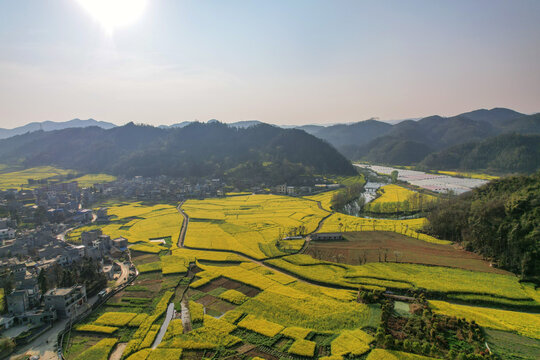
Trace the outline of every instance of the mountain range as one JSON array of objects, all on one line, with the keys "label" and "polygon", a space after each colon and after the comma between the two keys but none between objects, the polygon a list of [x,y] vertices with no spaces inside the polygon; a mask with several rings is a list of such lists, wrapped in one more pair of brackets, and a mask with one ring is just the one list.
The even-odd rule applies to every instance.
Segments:
[{"label": "mountain range", "polygon": [[77,118],[68,121],[62,122],[47,121],[41,122],[34,122],[18,127],[11,129],[0,128],[0,139],[4,139],[10,137],[40,130],[47,131],[59,130],[69,128],[77,128],[93,126],[97,126],[107,130],[116,126],[116,125],[112,123],[91,119],[83,120]]},{"label": "mountain range", "polygon": [[[526,115],[507,108],[481,109],[449,117],[443,117],[436,115],[423,118],[398,121],[391,123],[372,119],[346,124],[321,125],[281,126],[282,130],[301,130],[330,144],[350,160],[395,165],[416,165],[422,168],[474,170],[491,170],[497,172],[530,172],[540,167],[535,154],[539,152],[540,143],[533,135],[540,135],[540,114]],[[47,132],[52,130],[93,126],[110,130],[117,127],[113,124],[94,120],[83,120],[75,119],[64,123],[47,122],[30,124],[10,130],[0,129],[0,139],[41,129]],[[233,129],[244,130],[271,125],[255,120],[241,121],[224,125],[213,119],[207,122],[208,125],[219,124]],[[183,129],[195,124],[202,125],[197,122],[185,121],[171,125],[164,125],[157,127],[144,127],[163,131]],[[514,134],[506,145],[502,140],[506,134]],[[490,153],[484,155],[485,149],[490,149]],[[472,149],[476,149],[473,156]]]},{"label": "mountain range", "polygon": [[234,179],[248,179],[257,184],[298,183],[302,178],[317,174],[329,174],[350,175],[356,173],[351,163],[331,145],[303,131],[295,129],[285,129],[265,124],[244,128],[236,128],[217,122],[204,123],[193,123],[183,127],[161,128],[131,123],[106,130],[96,126],[49,131],[37,131],[0,140],[0,157],[4,163],[17,163],[29,167],[43,165],[51,165],[93,173],[106,173],[129,176],[141,175],[146,176],[168,175],[182,177],[226,177]]}]

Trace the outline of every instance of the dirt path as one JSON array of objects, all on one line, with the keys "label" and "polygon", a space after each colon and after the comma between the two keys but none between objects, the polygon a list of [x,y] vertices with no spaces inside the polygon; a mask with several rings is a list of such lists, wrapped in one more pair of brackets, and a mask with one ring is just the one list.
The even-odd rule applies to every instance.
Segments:
[{"label": "dirt path", "polygon": [[185,296],[184,296],[181,301],[181,317],[183,328],[183,332],[186,333],[192,330],[192,324],[187,300]]},{"label": "dirt path", "polygon": [[185,201],[183,201],[178,205],[177,209],[179,213],[183,216],[184,220],[182,226],[182,228],[180,232],[178,241],[177,245],[181,248],[184,247],[184,242],[188,224],[189,222],[189,216],[184,212],[182,208],[181,208]]},{"label": "dirt path", "polygon": [[109,360],[120,360],[122,355],[124,351],[127,346],[127,343],[118,343],[115,348],[111,354],[109,358]]}]

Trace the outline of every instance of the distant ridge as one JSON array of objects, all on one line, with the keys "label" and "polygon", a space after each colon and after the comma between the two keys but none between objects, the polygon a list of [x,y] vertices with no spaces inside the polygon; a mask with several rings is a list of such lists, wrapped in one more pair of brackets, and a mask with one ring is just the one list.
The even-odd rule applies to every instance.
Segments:
[{"label": "distant ridge", "polygon": [[50,165],[92,173],[108,173],[121,176],[158,176],[227,178],[231,181],[272,184],[289,183],[303,184],[303,180],[317,174],[355,175],[356,171],[350,162],[328,143],[297,129],[284,129],[266,124],[235,128],[217,121],[195,122],[180,128],[161,128],[130,123],[106,130],[98,127],[74,128],[51,131],[36,131],[0,140],[0,157],[5,164],[17,163],[27,167]]},{"label": "distant ridge", "polygon": [[18,127],[11,129],[0,128],[0,139],[3,139],[18,135],[41,130],[48,131],[60,130],[70,128],[81,128],[95,126],[105,129],[110,129],[116,127],[115,124],[107,122],[99,121],[92,119],[83,120],[76,118],[71,120],[63,122],[46,121],[42,122],[34,122]]}]

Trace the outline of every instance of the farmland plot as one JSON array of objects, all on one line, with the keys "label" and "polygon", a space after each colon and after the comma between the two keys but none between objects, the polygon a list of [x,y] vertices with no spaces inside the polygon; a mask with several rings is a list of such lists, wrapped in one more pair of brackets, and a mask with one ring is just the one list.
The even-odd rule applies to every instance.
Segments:
[{"label": "farmland plot", "polygon": [[291,197],[268,195],[252,195],[250,196],[238,196],[222,199],[189,200],[182,206],[190,219],[185,241],[186,246],[195,248],[229,250],[237,251],[252,257],[259,259],[285,254],[287,249],[277,242],[281,237],[285,236],[293,229],[303,227],[303,233],[310,233],[316,229],[321,219],[329,213],[320,209],[316,202]]},{"label": "farmland plot", "polygon": [[369,212],[378,213],[402,213],[423,211],[427,209],[437,201],[437,197],[413,191],[404,187],[392,184],[391,184],[380,187],[377,192],[380,196],[371,202],[365,205],[364,210]]}]

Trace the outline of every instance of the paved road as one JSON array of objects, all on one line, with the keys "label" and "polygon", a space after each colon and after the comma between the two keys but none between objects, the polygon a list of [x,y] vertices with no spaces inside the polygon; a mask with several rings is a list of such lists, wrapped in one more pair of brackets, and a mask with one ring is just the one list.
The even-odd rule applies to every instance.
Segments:
[{"label": "paved road", "polygon": [[124,263],[119,261],[115,261],[121,268],[121,273],[117,280],[116,281],[115,286],[117,287],[121,285],[128,280],[129,272],[129,266]]},{"label": "paved road", "polygon": [[169,303],[164,321],[157,336],[156,337],[152,346],[152,349],[154,349],[158,347],[158,346],[161,342],[166,332],[168,326],[174,315],[175,311],[174,307],[174,303],[170,302],[172,303]]},{"label": "paved road", "polygon": [[[58,360],[56,344],[58,335],[65,327],[69,319],[63,319],[56,322],[53,327],[30,343],[18,350],[10,356],[10,360],[25,354],[29,355],[36,355],[40,356],[40,360]],[[88,299],[88,306],[92,306],[98,299],[97,295]]]}]

